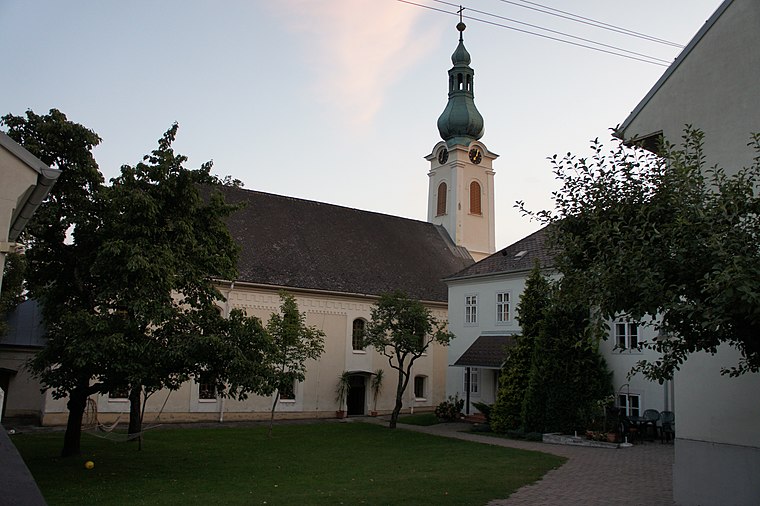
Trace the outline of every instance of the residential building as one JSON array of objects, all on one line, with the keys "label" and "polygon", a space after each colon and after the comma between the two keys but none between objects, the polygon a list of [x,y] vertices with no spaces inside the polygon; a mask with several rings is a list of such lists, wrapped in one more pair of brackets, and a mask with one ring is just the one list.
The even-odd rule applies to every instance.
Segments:
[{"label": "residential building", "polygon": [[[0,187],[0,290],[2,290],[2,276],[5,266],[6,254],[24,249],[17,242],[22,231],[59,176],[61,171],[49,167],[14,141],[4,133],[0,131],[0,179],[3,183]],[[0,335],[0,415],[10,414],[17,415],[26,414],[29,378],[23,369],[23,364],[30,355],[28,347],[21,343],[9,342]]]},{"label": "residential building", "polygon": [[[685,124],[689,124],[705,133],[706,168],[717,164],[730,173],[750,164],[756,154],[746,147],[751,133],[760,131],[760,99],[758,93],[760,78],[760,4],[755,0],[725,0],[618,129],[616,135],[627,141],[652,146],[652,140],[662,136],[671,143],[679,144]],[[691,354],[675,376],[676,425],[674,477],[674,499],[678,505],[757,505],[760,500],[760,432],[756,429],[760,418],[760,374],[746,374],[735,379],[721,374],[721,369],[735,365],[739,358],[738,350],[723,344],[715,355],[702,352]]]}]

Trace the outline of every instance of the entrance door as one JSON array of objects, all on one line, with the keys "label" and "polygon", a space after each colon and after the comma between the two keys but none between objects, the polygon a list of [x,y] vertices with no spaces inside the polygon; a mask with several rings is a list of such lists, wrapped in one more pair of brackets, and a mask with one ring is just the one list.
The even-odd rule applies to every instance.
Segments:
[{"label": "entrance door", "polygon": [[366,377],[363,375],[351,375],[349,379],[349,389],[347,397],[347,416],[360,416],[365,414],[366,386]]}]

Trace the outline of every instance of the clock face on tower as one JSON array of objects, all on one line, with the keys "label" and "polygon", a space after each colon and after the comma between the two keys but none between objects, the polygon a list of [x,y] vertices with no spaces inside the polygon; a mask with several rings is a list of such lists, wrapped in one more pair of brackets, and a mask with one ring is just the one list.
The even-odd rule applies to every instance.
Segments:
[{"label": "clock face on tower", "polygon": [[447,162],[448,158],[448,151],[446,148],[442,148],[438,154],[438,160],[441,165],[445,164]]},{"label": "clock face on tower", "polygon": [[469,158],[473,164],[479,164],[482,160],[482,152],[480,148],[478,147],[473,147],[469,152]]}]

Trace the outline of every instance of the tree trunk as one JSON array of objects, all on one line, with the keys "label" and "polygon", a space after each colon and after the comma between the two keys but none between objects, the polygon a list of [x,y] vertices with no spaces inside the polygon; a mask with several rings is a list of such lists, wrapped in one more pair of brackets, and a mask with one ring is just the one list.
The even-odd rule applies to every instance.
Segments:
[{"label": "tree trunk", "polygon": [[67,407],[69,411],[66,431],[64,437],[64,445],[61,453],[61,457],[67,457],[79,455],[81,452],[80,446],[81,438],[81,427],[83,416],[87,403],[89,385],[75,387],[69,394],[69,399],[67,403]]},{"label": "tree trunk", "polygon": [[268,432],[268,437],[271,437],[272,433],[273,423],[276,406],[279,400],[280,395],[279,388],[276,392],[275,398],[272,407],[270,415],[270,422]]},{"label": "tree trunk", "polygon": [[390,423],[389,424],[389,428],[396,428],[397,421],[402,407],[402,402],[403,394],[405,389],[404,374],[402,370],[399,370],[397,389],[395,405],[391,415]]},{"label": "tree trunk", "polygon": [[141,385],[131,387],[129,395],[130,407],[128,434],[128,440],[131,441],[138,440],[141,444],[141,433],[142,429],[141,424],[141,399],[142,389]]}]

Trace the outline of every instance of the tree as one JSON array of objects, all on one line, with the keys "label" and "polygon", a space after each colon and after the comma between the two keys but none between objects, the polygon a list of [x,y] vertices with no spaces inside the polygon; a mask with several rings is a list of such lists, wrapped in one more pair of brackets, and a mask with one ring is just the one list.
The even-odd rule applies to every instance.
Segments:
[{"label": "tree", "polygon": [[389,294],[383,294],[371,310],[371,320],[366,326],[364,344],[372,346],[387,358],[390,366],[398,372],[395,405],[391,415],[390,428],[395,428],[402,405],[403,395],[409,383],[412,367],[415,361],[423,355],[434,342],[446,347],[455,336],[446,329],[446,322],[439,322],[420,301],[409,298],[400,291]]},{"label": "tree", "polygon": [[645,344],[661,353],[659,360],[640,362],[637,367],[650,379],[668,380],[690,354],[699,351],[714,353],[723,342],[737,349],[742,356],[735,366],[722,372],[736,375],[760,370],[760,251],[757,245],[760,238],[760,191],[760,134],[753,135],[750,144],[757,154],[752,165],[729,176],[721,167],[705,168],[702,131],[686,126],[682,149],[665,142],[658,155],[620,144],[607,155],[597,140],[592,143],[592,158],[578,158],[570,154],[561,159],[555,155],[551,160],[561,188],[553,194],[555,210],[533,213],[546,224],[551,223],[558,270],[575,285],[604,320],[623,314],[632,319],[648,321],[669,338]]},{"label": "tree", "polygon": [[38,115],[28,110],[25,116],[4,115],[1,122],[8,127],[8,135],[45,163],[63,172],[25,230],[24,241],[28,244],[26,280],[30,295],[41,302],[48,332],[48,345],[30,361],[30,368],[45,388],[51,388],[54,398],[68,397],[69,414],[62,452],[63,457],[78,454],[82,419],[88,396],[94,393],[107,391],[99,378],[112,359],[101,342],[107,327],[98,318],[93,276],[90,269],[97,253],[102,201],[99,197],[103,187],[103,179],[91,150],[100,143],[100,138],[93,131],[70,121],[59,110],[51,109],[48,115]]},{"label": "tree", "polygon": [[305,315],[299,312],[295,297],[285,292],[280,292],[281,305],[279,313],[273,313],[267,324],[267,331],[272,341],[270,358],[272,385],[276,391],[271,412],[269,434],[271,436],[274,414],[281,392],[287,391],[292,393],[294,382],[305,380],[307,359],[317,360],[324,351],[324,332],[314,327],[305,325]]},{"label": "tree", "polygon": [[543,286],[549,289],[544,296],[547,302],[538,325],[538,332],[534,340],[531,364],[521,412],[522,426],[526,432],[556,432],[571,433],[575,430],[584,429],[597,402],[609,396],[612,392],[611,374],[598,350],[599,335],[592,332],[589,319],[591,315],[589,306],[577,298],[574,291],[565,287],[566,279]]},{"label": "tree", "polygon": [[103,190],[103,218],[99,233],[101,241],[92,269],[99,281],[97,293],[99,312],[114,315],[112,333],[121,338],[118,370],[113,372],[111,381],[129,387],[130,411],[129,434],[140,434],[142,421],[141,400],[163,388],[176,389],[189,378],[189,372],[194,366],[183,352],[186,340],[203,332],[187,324],[194,321],[193,314],[215,308],[215,303],[223,298],[215,286],[213,279],[235,279],[239,247],[229,233],[225,220],[236,207],[225,204],[219,192],[210,191],[210,197],[204,200],[199,191],[199,185],[216,183],[216,178],[210,174],[211,162],[193,170],[184,168],[185,157],[175,153],[172,147],[179,127],[176,123],[161,138],[156,149],[135,166],[122,165],[121,175]]},{"label": "tree", "polygon": [[500,376],[497,397],[490,415],[491,428],[498,433],[522,427],[522,408],[529,381],[535,344],[549,301],[549,281],[542,275],[540,265],[536,264],[527,279],[517,310],[517,319],[521,328],[521,334],[515,337],[516,343],[510,348]]},{"label": "tree", "polygon": [[[133,409],[130,416],[130,432],[139,432],[139,395],[143,385],[148,393],[162,387],[175,387],[200,366],[185,354],[186,343],[205,334],[198,324],[221,296],[212,284],[212,276],[234,279],[237,248],[227,232],[224,220],[231,210],[212,189],[222,181],[209,174],[210,163],[193,172],[183,168],[184,157],[173,154],[171,147],[177,127],[172,127],[159,142],[159,148],[135,167],[122,167],[122,175],[106,188],[91,151],[101,140],[95,133],[69,120],[55,108],[43,117],[28,111],[25,117],[3,116],[9,135],[48,165],[59,168],[63,173],[25,231],[28,246],[26,280],[32,297],[40,300],[47,329],[47,345],[30,361],[30,367],[45,389],[51,389],[55,398],[68,397],[69,414],[62,456],[76,455],[80,452],[81,423],[88,396],[130,386]],[[210,184],[207,199],[200,198],[198,184]]]}]

